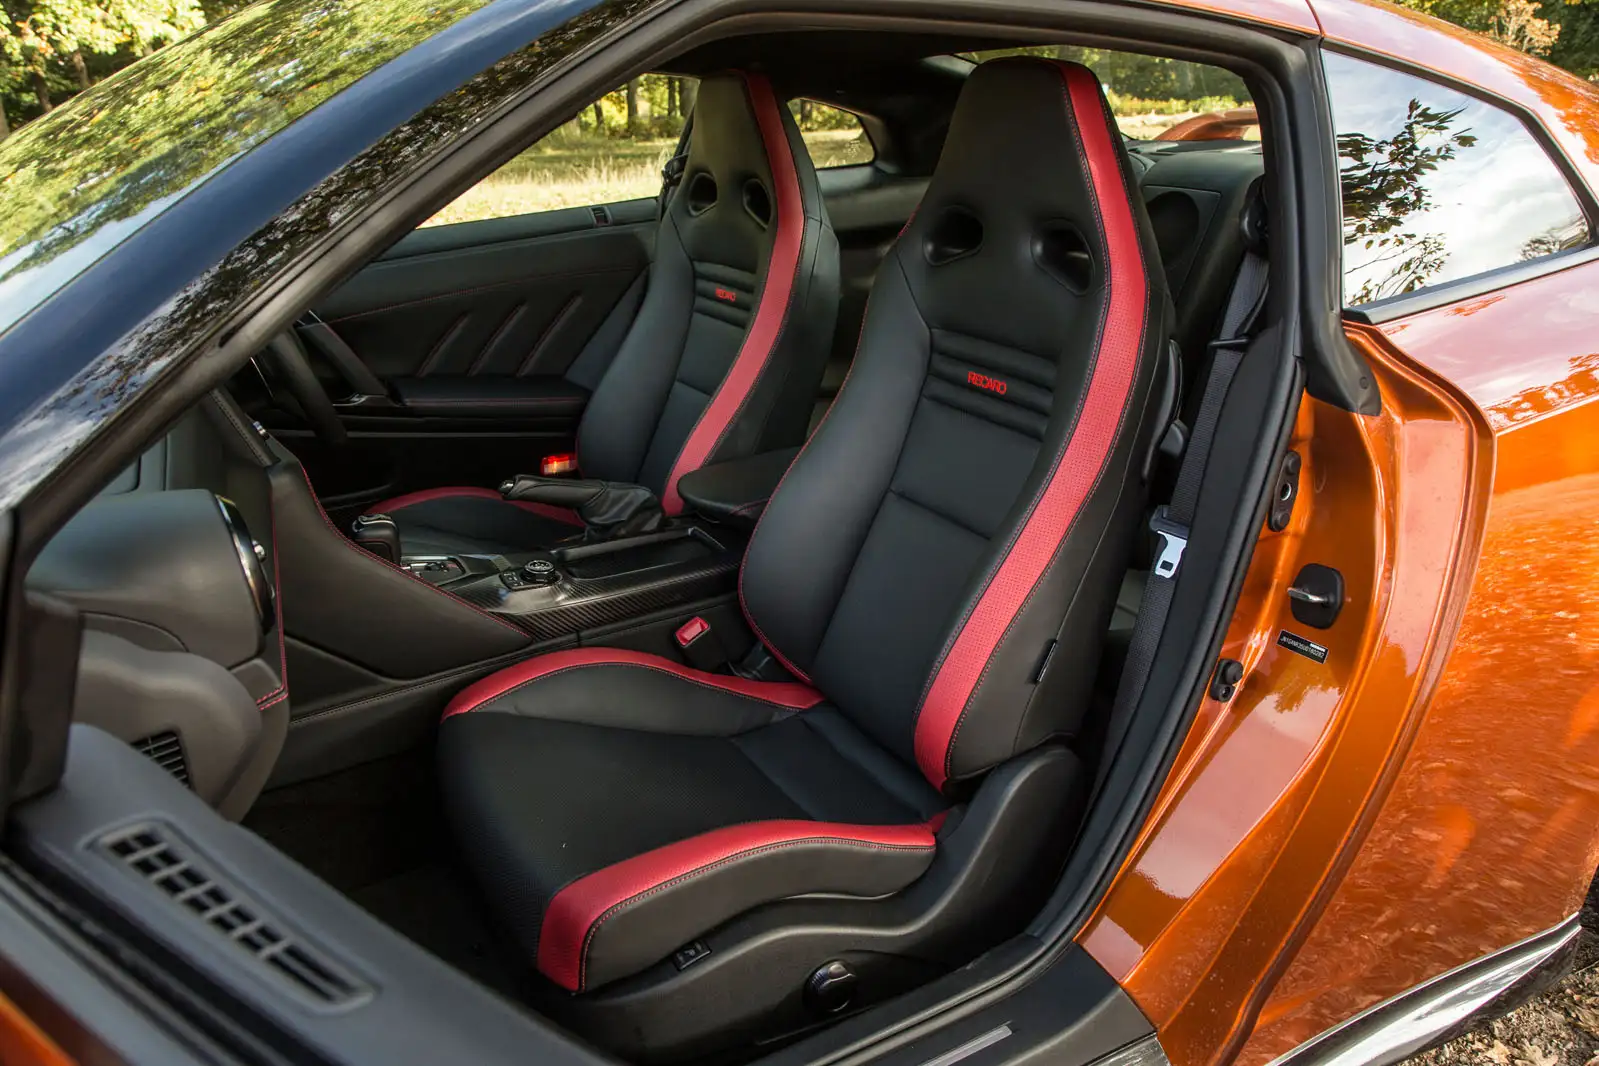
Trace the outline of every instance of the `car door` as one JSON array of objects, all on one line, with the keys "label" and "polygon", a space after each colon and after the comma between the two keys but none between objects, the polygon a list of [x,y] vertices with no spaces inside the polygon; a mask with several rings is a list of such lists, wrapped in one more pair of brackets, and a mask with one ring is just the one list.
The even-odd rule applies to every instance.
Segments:
[{"label": "car door", "polygon": [[608,365],[642,295],[658,212],[662,164],[674,154],[692,96],[692,79],[647,74],[597,101],[439,211],[317,304],[297,326],[301,341],[351,437],[341,448],[325,448],[290,410],[268,408],[264,420],[302,458],[330,509],[356,511],[387,496],[444,483],[492,485],[515,473],[536,470],[543,456],[569,451],[588,395]]},{"label": "car door", "polygon": [[[317,305],[296,328],[349,433],[349,443],[330,450],[289,409],[267,407],[261,419],[290,445],[310,471],[325,505],[340,516],[399,493],[444,484],[494,485],[512,474],[534,470],[546,455],[570,452],[587,397],[606,370],[642,298],[656,223],[662,166],[676,150],[695,79],[647,74],[590,106],[407,235]],[[844,254],[845,286],[834,353],[817,399],[819,416],[844,378],[876,265],[920,198],[926,178],[901,174],[888,127],[874,122],[875,138],[858,115],[811,99],[789,103],[811,152]]]}]

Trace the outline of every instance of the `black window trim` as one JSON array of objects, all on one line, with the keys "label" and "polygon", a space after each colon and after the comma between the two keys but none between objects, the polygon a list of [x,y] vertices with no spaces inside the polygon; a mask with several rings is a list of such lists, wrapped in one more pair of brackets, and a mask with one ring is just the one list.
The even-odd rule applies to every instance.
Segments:
[{"label": "black window trim", "polygon": [[[1496,108],[1517,119],[1561,175],[1578,204],[1588,231],[1588,243],[1572,248],[1367,303],[1342,305],[1344,319],[1373,326],[1455,303],[1599,259],[1599,200],[1554,138],[1540,116],[1518,102],[1447,74],[1386,53],[1343,42],[1325,41],[1321,50],[1386,68],[1449,89]],[[1340,192],[1340,219],[1342,214],[1341,179],[1333,185]],[[1335,128],[1332,159],[1337,160]],[[1338,275],[1342,276],[1342,244]]]},{"label": "black window trim", "polygon": [[[827,167],[815,166],[813,157],[813,167],[818,173],[823,170],[837,170],[861,167],[871,167],[876,165],[881,155],[877,137],[874,137],[872,130],[874,124],[881,127],[881,122],[860,111],[810,95],[802,94],[786,97],[785,106],[802,101],[806,101],[829,109],[846,113],[855,118],[863,135],[872,149],[872,158],[862,162],[837,164]],[[800,130],[801,136],[803,141],[804,131]]]}]

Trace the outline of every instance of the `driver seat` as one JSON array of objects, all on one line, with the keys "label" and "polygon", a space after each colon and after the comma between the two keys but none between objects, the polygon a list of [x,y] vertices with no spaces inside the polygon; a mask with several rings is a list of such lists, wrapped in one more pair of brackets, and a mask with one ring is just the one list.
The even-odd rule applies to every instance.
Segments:
[{"label": "driver seat", "polygon": [[[839,293],[839,252],[810,159],[796,124],[762,74],[730,73],[705,78],[699,90],[682,181],[658,227],[645,297],[620,347],[585,408],[576,439],[579,464],[584,478],[641,485],[658,497],[667,516],[682,512],[677,480],[705,464],[798,445],[802,441],[833,336]],[[489,488],[459,486],[424,490],[384,501],[369,509],[395,519],[405,555],[533,551],[575,533],[582,525],[571,510],[505,499]]]},{"label": "driver seat", "polygon": [[794,1030],[917,984],[1018,932],[1054,885],[1086,792],[1087,776],[1071,746],[1088,705],[1101,643],[1143,509],[1143,471],[1162,423],[1153,383],[1172,317],[1149,225],[1099,83],[1085,67],[1028,58],[986,62],[969,76],[923,205],[879,270],[850,379],[771,500],[751,539],[740,580],[745,617],[790,678],[764,681],[707,673],[641,652],[587,646],[538,656],[467,687],[446,709],[438,744],[445,804],[460,848],[494,910],[551,988],[546,1010],[627,1058],[680,1058]]}]

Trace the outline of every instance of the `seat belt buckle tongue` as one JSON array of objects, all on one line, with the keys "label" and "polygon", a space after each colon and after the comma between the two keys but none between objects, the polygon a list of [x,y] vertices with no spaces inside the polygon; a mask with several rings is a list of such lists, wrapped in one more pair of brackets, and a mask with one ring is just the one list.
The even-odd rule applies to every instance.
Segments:
[{"label": "seat belt buckle tongue", "polygon": [[709,624],[703,617],[696,616],[675,630],[674,638],[688,664],[700,670],[716,671],[726,666],[728,659],[720,641]]},{"label": "seat belt buckle tongue", "polygon": [[1169,508],[1162,504],[1154,513],[1149,523],[1151,530],[1161,538],[1153,571],[1156,576],[1167,579],[1174,577],[1180,566],[1190,532],[1189,527],[1180,524],[1169,518]]}]

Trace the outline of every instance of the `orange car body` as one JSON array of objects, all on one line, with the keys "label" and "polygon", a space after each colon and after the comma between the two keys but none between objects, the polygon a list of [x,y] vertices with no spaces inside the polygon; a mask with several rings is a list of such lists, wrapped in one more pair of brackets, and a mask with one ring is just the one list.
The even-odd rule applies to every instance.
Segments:
[{"label": "orange car body", "polygon": [[[1290,444],[1305,460],[1291,526],[1261,535],[1223,651],[1248,671],[1232,701],[1205,700],[1137,844],[1079,942],[1136,998],[1177,1066],[1235,1061],[1260,1066],[1369,1007],[1456,967],[1559,924],[1578,910],[1599,862],[1599,403],[1599,263],[1586,256],[1559,272],[1373,326],[1350,320],[1346,331],[1376,373],[1384,408],[1377,416],[1354,415],[1306,398]],[[1599,92],[1555,69],[1421,15],[1359,0],[1244,0],[1187,5],[1323,34],[1332,46],[1388,55],[1513,101],[1538,118],[1589,188],[1599,188]],[[1332,650],[1325,665],[1276,647],[1277,631],[1293,625],[1285,589],[1310,561],[1339,568],[1348,584],[1346,609],[1320,639]]]}]

